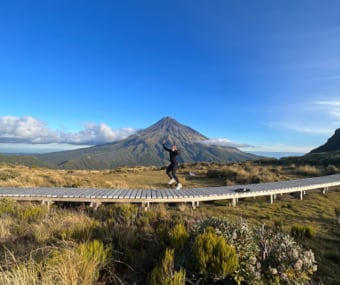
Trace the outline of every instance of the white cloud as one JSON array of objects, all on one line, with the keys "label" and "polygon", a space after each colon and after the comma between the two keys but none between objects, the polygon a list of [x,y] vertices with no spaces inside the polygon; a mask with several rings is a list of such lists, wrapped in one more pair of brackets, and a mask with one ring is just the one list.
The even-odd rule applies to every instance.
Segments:
[{"label": "white cloud", "polygon": [[230,147],[234,147],[238,148],[243,147],[252,147],[251,145],[238,143],[232,141],[226,138],[214,138],[206,140],[202,141],[198,141],[201,143],[209,145],[214,145]]},{"label": "white cloud", "polygon": [[44,122],[29,116],[24,117],[4,116],[0,118],[0,143],[18,143],[41,144],[49,144],[53,143],[79,145],[91,145],[107,143],[118,140],[123,139],[137,131],[131,128],[124,128],[116,130],[112,130],[110,127],[103,123],[98,124],[90,123],[86,125],[84,130],[77,132],[69,133],[71,132],[56,131],[50,130]]},{"label": "white cloud", "polygon": [[244,147],[246,148],[240,148],[244,151],[257,152],[275,152],[300,153],[307,153],[311,151],[311,150],[315,148],[315,146],[293,146],[282,144],[274,144],[272,145],[253,146],[252,148]]},{"label": "white cloud", "polygon": [[328,125],[327,127],[312,125],[300,125],[296,123],[276,123],[275,125],[295,132],[300,133],[312,135],[320,135],[324,136],[326,135],[330,135],[334,132],[334,128]]},{"label": "white cloud", "polygon": [[335,106],[340,106],[340,101],[336,100],[326,100],[322,101],[315,101],[314,104],[319,105],[330,106],[334,107]]},{"label": "white cloud", "polygon": [[[318,106],[319,106],[319,108],[329,116],[334,119],[339,120],[340,118],[340,100],[324,100],[322,101],[315,101],[314,104]],[[339,123],[338,121],[335,123]]]},{"label": "white cloud", "polygon": [[19,142],[40,143],[50,143],[56,140],[56,136],[57,138],[59,133],[49,130],[46,124],[30,116],[22,117],[8,116],[0,117],[0,142],[8,142],[15,143]]},{"label": "white cloud", "polygon": [[313,101],[308,103],[306,102],[302,104],[298,107],[299,112],[290,111],[286,111],[286,115],[279,121],[267,123],[269,128],[277,128],[289,130],[297,133],[316,136],[328,136],[333,134],[335,129],[340,128],[340,100],[335,99],[333,100],[319,100]]}]

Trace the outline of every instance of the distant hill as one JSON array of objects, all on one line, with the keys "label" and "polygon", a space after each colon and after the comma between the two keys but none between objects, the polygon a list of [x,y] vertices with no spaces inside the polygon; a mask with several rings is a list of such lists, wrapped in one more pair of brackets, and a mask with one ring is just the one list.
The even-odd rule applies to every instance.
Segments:
[{"label": "distant hill", "polygon": [[310,152],[302,156],[290,157],[285,157],[280,159],[279,163],[289,165],[289,164],[304,165],[327,166],[333,166],[340,167],[340,129],[337,129],[332,137],[329,138],[325,144],[314,149]]},{"label": "distant hill", "polygon": [[25,165],[31,167],[49,167],[51,166],[44,162],[43,162],[32,155],[16,155],[4,154],[0,154],[0,162],[3,163],[10,164],[14,164]]},{"label": "distant hill", "polygon": [[335,132],[333,136],[329,138],[325,144],[316,148],[311,151],[311,153],[317,153],[335,151],[340,151],[340,128],[338,128]]},{"label": "distant hill", "polygon": [[307,155],[292,157],[287,157],[281,158],[278,162],[278,164],[289,165],[293,164],[298,165],[303,165],[324,166],[324,167],[331,166],[335,166],[339,168],[340,166],[340,151],[328,151],[330,152],[311,153],[305,154]]},{"label": "distant hill", "polygon": [[73,169],[100,169],[113,168],[123,166],[149,165],[162,166],[168,163],[168,153],[163,150],[162,143],[163,138],[167,140],[167,145],[176,144],[181,151],[180,161],[191,163],[203,161],[208,162],[238,162],[246,160],[253,160],[259,158],[258,156],[240,151],[239,149],[232,147],[214,146],[201,143],[208,138],[191,128],[181,124],[171,117],[165,117],[153,125],[136,133],[123,140],[107,144],[75,150],[50,153],[37,155],[37,159],[60,168]]}]

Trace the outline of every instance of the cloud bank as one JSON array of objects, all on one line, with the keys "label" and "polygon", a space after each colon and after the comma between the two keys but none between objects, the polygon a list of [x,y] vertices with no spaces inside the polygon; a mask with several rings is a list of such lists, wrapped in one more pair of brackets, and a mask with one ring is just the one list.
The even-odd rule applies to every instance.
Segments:
[{"label": "cloud bank", "polygon": [[245,147],[251,148],[253,146],[246,144],[242,144],[230,141],[229,139],[225,138],[215,138],[206,140],[203,141],[199,141],[200,143],[208,145],[213,145],[229,147],[234,147],[238,148]]},{"label": "cloud bank", "polygon": [[98,124],[90,123],[86,125],[84,129],[78,132],[68,132],[51,130],[47,124],[35,118],[28,116],[23,117],[9,116],[0,117],[0,143],[15,143],[38,144],[48,144],[55,143],[60,144],[83,145],[94,145],[112,142],[123,139],[136,132],[138,130],[131,128],[123,128],[116,130],[112,130],[110,127],[103,123]]}]

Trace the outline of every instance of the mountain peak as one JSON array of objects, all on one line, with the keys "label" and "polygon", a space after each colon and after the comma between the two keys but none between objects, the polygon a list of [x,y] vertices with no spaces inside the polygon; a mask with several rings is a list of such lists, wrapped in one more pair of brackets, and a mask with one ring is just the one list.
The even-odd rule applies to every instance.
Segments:
[{"label": "mountain peak", "polygon": [[184,141],[188,143],[193,143],[199,141],[205,140],[208,138],[198,132],[187,126],[183,125],[173,118],[168,116],[163,118],[151,126],[139,132],[138,133],[139,137],[144,137],[146,141],[152,138],[161,141],[164,139],[168,139],[173,143],[177,144]]},{"label": "mountain peak", "polygon": [[180,125],[180,123],[176,120],[173,118],[169,116],[165,116],[167,117],[164,117],[153,125],[159,125],[157,126],[164,125]]}]

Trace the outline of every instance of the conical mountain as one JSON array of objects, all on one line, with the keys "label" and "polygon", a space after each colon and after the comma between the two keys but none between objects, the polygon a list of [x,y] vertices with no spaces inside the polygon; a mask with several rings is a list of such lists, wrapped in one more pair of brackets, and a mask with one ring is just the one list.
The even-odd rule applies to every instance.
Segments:
[{"label": "conical mountain", "polygon": [[56,167],[71,169],[101,169],[118,167],[122,166],[151,165],[160,166],[168,164],[168,153],[163,150],[162,141],[166,140],[169,147],[174,143],[181,151],[181,155],[179,161],[191,163],[200,161],[213,162],[235,162],[259,158],[257,156],[242,152],[236,148],[231,147],[211,146],[201,143],[208,138],[191,128],[181,124],[171,117],[165,117],[151,126],[136,133],[123,140],[103,145],[82,149],[38,155],[39,159]]},{"label": "conical mountain", "polygon": [[311,153],[319,153],[324,152],[339,151],[340,149],[340,128],[338,128],[335,132],[333,136],[329,138],[325,144],[316,148],[311,151]]}]

